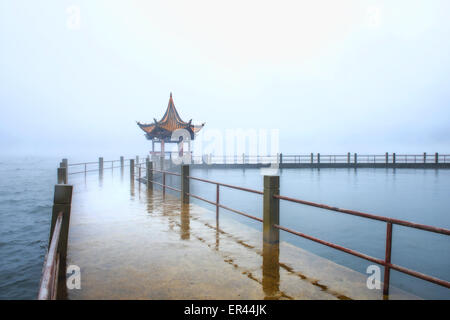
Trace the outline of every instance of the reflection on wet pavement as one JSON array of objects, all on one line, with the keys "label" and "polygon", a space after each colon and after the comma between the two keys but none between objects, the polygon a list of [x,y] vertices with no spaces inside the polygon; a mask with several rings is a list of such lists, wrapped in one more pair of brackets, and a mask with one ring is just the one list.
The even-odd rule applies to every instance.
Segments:
[{"label": "reflection on wet pavement", "polygon": [[[220,211],[220,227],[217,223],[215,212],[193,204],[182,205],[178,195],[168,191],[164,194],[158,186],[152,191],[122,172],[105,172],[102,176],[72,177],[70,183],[74,184],[74,191],[69,239],[68,264],[78,265],[81,269],[81,290],[69,290],[68,299],[382,299],[381,290],[369,290],[366,286],[367,276],[354,271],[284,242],[279,245],[263,244],[260,230],[253,229],[232,219],[233,213]],[[409,299],[416,298],[392,287],[390,299]]]}]

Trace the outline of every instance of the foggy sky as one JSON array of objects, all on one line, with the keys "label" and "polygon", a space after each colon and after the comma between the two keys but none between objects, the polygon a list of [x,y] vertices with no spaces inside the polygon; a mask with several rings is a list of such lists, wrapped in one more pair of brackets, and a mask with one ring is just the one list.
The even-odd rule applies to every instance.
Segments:
[{"label": "foggy sky", "polygon": [[[335,153],[434,152],[449,153],[450,139],[450,40],[450,1],[331,1],[143,1],[0,1],[0,146],[2,154],[45,154],[87,160],[92,158],[146,153],[151,148],[135,121],[152,123],[154,118],[160,119],[166,109],[170,91],[182,119],[196,123],[207,122],[203,130],[214,129],[224,130],[232,128],[280,129],[280,150],[284,153]],[[73,26],[72,5],[80,10],[79,28]]]}]

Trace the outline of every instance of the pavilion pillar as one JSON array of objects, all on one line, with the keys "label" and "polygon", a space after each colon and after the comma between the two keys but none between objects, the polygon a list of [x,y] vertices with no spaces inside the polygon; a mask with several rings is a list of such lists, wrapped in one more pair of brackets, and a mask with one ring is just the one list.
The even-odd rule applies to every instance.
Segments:
[{"label": "pavilion pillar", "polygon": [[190,164],[192,160],[191,147],[191,140],[189,139],[187,143],[188,143],[188,148],[189,160],[189,164]]},{"label": "pavilion pillar", "polygon": [[182,141],[178,143],[178,153],[180,157],[183,157],[184,151],[184,145],[183,141]]},{"label": "pavilion pillar", "polygon": [[165,145],[164,140],[161,140],[161,151],[160,164],[160,168],[162,172],[164,170],[164,166],[165,150]]}]

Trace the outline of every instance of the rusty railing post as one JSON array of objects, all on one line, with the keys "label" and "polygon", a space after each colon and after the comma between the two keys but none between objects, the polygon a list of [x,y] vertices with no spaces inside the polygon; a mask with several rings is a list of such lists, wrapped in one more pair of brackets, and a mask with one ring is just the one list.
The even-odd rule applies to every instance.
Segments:
[{"label": "rusty railing post", "polygon": [[[389,222],[387,223],[386,240],[385,263],[390,264],[391,262],[391,258],[392,238],[392,224],[393,223]],[[390,273],[390,267],[385,265],[384,272],[383,295],[387,296],[389,293]]]},{"label": "rusty railing post", "polygon": [[317,163],[320,164],[320,153],[317,153]]},{"label": "rusty railing post", "polygon": [[397,163],[396,162],[396,153],[393,153],[393,164]]},{"label": "rusty railing post", "polygon": [[314,156],[312,152],[310,156],[311,157],[310,161],[311,159],[311,165],[314,161]]},{"label": "rusty railing post", "polygon": [[388,164],[389,159],[389,155],[387,151],[385,154],[385,163]]},{"label": "rusty railing post", "polygon": [[163,196],[165,196],[166,186],[166,174],[164,171],[162,174],[162,184],[163,192]]},{"label": "rusty railing post", "polygon": [[59,256],[58,279],[57,297],[62,297],[65,295],[66,285],[66,263],[67,247],[69,228],[71,206],[73,187],[72,185],[62,184],[55,185],[53,208],[52,209],[52,217],[49,240],[49,246],[53,235],[53,233],[57,218],[60,212],[62,212],[62,221],[59,241],[58,250]]},{"label": "rusty railing post", "polygon": [[357,153],[354,153],[354,164],[357,164]]},{"label": "rusty railing post", "polygon": [[436,151],[435,156],[435,164],[438,164],[439,162],[439,155]]},{"label": "rusty railing post", "polygon": [[425,151],[423,154],[423,162],[425,165],[426,161],[426,156],[427,158],[426,153]]},{"label": "rusty railing post", "polygon": [[347,155],[347,163],[350,164],[351,160],[350,161],[351,157],[350,152],[348,152]]},{"label": "rusty railing post", "polygon": [[216,222],[220,221],[219,220],[219,203],[220,199],[219,190],[220,185],[218,184],[216,184]]},{"label": "rusty railing post", "polygon": [[189,190],[189,177],[188,179],[189,173],[189,165],[182,165],[181,168],[181,197],[182,203],[186,203],[185,204],[189,203],[189,194],[188,196]]},{"label": "rusty railing post", "polygon": [[275,228],[274,225],[279,223],[279,199],[275,198],[274,199],[274,195],[279,195],[279,176],[264,176],[263,206],[263,241],[272,244],[279,243],[279,229]]}]

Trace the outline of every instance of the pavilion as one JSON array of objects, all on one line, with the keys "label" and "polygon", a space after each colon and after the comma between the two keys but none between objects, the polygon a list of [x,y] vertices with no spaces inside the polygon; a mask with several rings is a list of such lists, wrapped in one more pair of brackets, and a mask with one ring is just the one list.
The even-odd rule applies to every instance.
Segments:
[{"label": "pavilion", "polygon": [[179,115],[175,107],[172,96],[172,92],[170,95],[168,106],[162,118],[158,122],[154,117],[154,122],[150,124],[144,124],[137,121],[137,125],[145,132],[145,136],[147,139],[152,141],[152,149],[151,154],[156,154],[155,149],[155,143],[160,143],[160,153],[163,157],[165,153],[165,143],[178,143],[178,151],[181,156],[183,155],[183,147],[184,143],[183,138],[180,135],[179,139],[172,140],[172,134],[179,129],[183,129],[187,131],[191,139],[187,141],[188,145],[188,153],[191,154],[191,147],[190,140],[195,140],[194,139],[196,134],[202,129],[205,124],[197,125],[192,125],[192,119],[187,122],[183,121]]}]

